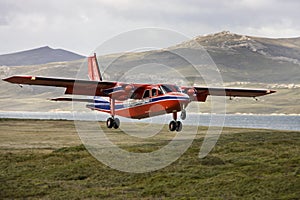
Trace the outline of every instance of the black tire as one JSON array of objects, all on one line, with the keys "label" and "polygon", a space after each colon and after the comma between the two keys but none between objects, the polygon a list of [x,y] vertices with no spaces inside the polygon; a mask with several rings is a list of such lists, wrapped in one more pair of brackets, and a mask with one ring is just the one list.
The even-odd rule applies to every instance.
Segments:
[{"label": "black tire", "polygon": [[117,117],[116,119],[115,117],[113,127],[114,129],[118,129],[120,125],[120,121]]},{"label": "black tire", "polygon": [[174,131],[176,130],[177,125],[176,121],[171,121],[169,124],[169,130],[173,132]]},{"label": "black tire", "polygon": [[114,125],[114,119],[110,117],[111,118],[108,118],[106,122],[107,128],[112,128]]},{"label": "black tire", "polygon": [[182,123],[179,121],[177,121],[176,127],[176,131],[179,132],[182,130]]}]

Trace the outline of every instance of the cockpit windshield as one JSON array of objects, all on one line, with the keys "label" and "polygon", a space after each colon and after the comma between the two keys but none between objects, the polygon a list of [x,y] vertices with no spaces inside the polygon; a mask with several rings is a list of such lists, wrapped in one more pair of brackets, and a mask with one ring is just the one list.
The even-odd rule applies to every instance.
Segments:
[{"label": "cockpit windshield", "polygon": [[178,86],[174,85],[164,84],[165,85],[161,85],[160,87],[164,93],[175,92],[181,92],[180,88]]}]

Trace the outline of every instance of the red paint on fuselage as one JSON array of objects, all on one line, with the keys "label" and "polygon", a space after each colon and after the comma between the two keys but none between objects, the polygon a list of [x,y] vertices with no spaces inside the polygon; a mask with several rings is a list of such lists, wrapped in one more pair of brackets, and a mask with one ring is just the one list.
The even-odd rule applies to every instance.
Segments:
[{"label": "red paint on fuselage", "polygon": [[[128,118],[139,119],[151,117],[161,115],[168,113],[178,112],[182,110],[183,104],[185,108],[191,102],[187,99],[168,99],[166,100],[161,100],[154,102],[148,102],[143,104],[130,107],[126,107],[121,109],[116,109],[115,111],[115,115],[116,115]],[[179,97],[186,97],[188,96],[186,94],[178,93],[173,92],[175,93],[170,93],[166,95],[161,95],[157,97],[161,97],[166,96]],[[103,112],[111,113],[111,111],[109,110],[104,110],[95,108],[95,110],[97,110]],[[126,105],[125,100],[124,102],[120,101],[116,103],[123,103],[123,105]],[[151,99],[150,97],[149,100]]]}]

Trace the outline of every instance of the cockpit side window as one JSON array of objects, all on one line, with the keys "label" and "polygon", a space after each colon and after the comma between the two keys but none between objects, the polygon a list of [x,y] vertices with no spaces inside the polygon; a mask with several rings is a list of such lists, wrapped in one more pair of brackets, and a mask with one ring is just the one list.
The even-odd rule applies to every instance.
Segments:
[{"label": "cockpit side window", "polygon": [[160,88],[156,91],[158,91],[158,95],[162,95],[163,93],[161,89]]}]

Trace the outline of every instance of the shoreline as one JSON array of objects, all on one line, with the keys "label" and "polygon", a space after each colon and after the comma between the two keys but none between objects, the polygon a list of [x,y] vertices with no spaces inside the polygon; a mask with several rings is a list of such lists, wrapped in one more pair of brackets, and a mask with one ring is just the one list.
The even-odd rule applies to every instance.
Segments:
[{"label": "shoreline", "polygon": [[[227,125],[222,126],[214,125],[215,124],[207,125],[200,124],[198,125],[188,124],[184,124],[189,127],[194,126],[198,126],[198,128],[204,128],[215,127],[223,129],[245,129],[254,130],[279,131],[293,131],[300,132],[300,129],[279,129],[275,127],[274,128],[254,127],[234,126],[225,126]],[[47,119],[39,118],[41,119],[31,118],[1,118],[0,116],[0,124],[1,122],[10,121],[20,121],[18,122],[27,121],[34,121],[43,122],[47,121],[52,122],[76,122],[74,121],[83,122],[94,122],[105,123],[105,120],[101,121],[88,120],[84,120],[64,119]],[[144,123],[146,122],[139,121],[133,122],[127,121],[122,122],[125,124],[132,123]],[[162,125],[159,123],[154,122],[152,124]]]},{"label": "shoreline", "polygon": [[[209,127],[221,127],[244,128],[258,129],[277,130],[300,131],[300,115],[290,115],[274,114],[270,115],[266,114],[224,114],[226,115],[216,114],[202,113],[198,114],[190,112],[186,120],[182,121],[184,125],[198,126]],[[94,112],[50,112],[0,112],[0,120],[11,119],[24,120],[28,119],[37,120],[55,120],[78,121],[94,121],[105,122],[109,116],[109,114]],[[118,117],[123,124],[127,122],[139,123],[168,124],[171,119],[172,121],[171,115],[163,115],[139,120]]]},{"label": "shoreline", "polygon": [[[109,115],[105,113],[95,112],[74,112],[66,111],[50,112],[22,111],[0,111],[0,119],[5,118],[13,118],[17,118],[22,117],[19,119],[22,119],[28,116],[29,117],[31,116],[34,117],[34,115],[43,115],[51,117],[67,115],[65,116],[69,117],[74,116],[74,114],[77,115],[92,115],[103,116],[107,116]],[[300,116],[300,114],[296,113],[290,113],[289,114],[283,113],[273,113],[267,114],[247,113],[226,113],[223,115],[228,116]],[[205,115],[203,116],[212,115],[222,115],[224,114],[216,113],[197,113],[191,112],[188,114],[195,115]],[[39,118],[29,118],[31,119],[41,119]],[[16,116],[19,115],[19,117],[13,117]],[[61,119],[66,119],[64,118],[58,118]],[[49,118],[44,118],[47,119]]]}]

